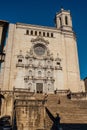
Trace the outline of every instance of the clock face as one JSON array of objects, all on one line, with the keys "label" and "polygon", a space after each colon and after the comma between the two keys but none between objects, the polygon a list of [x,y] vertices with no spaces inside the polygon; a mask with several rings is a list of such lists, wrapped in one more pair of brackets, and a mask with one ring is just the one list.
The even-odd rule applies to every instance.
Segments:
[{"label": "clock face", "polygon": [[34,46],[34,51],[37,55],[41,56],[44,55],[45,51],[45,46],[39,43]]}]

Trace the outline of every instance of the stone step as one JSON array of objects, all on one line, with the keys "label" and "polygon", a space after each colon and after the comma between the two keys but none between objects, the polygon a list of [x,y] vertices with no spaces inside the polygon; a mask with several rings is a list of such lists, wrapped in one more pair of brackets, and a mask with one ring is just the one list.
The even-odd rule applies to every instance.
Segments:
[{"label": "stone step", "polygon": [[[63,95],[65,96],[57,95],[58,94],[54,95],[56,94],[52,95],[49,95],[47,99],[47,103],[46,105],[47,107],[54,117],[56,116],[56,113],[59,113],[61,120],[62,123],[87,123],[87,108],[86,110],[87,106],[87,101],[73,100],[67,99],[67,96]],[[48,121],[49,126],[50,124],[49,117],[47,117]],[[60,104],[58,104],[58,100],[60,99]]]}]

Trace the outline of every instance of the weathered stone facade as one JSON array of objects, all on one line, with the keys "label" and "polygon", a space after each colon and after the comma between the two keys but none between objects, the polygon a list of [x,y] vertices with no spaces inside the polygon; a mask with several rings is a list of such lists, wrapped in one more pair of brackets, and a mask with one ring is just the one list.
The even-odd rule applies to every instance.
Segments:
[{"label": "weathered stone facade", "polygon": [[[18,92],[20,95],[21,89],[28,90],[28,92],[32,93],[41,93],[46,94],[44,93],[50,94],[55,92],[53,91],[65,91],[69,90],[72,92],[78,92],[85,91],[84,85],[83,81],[80,81],[79,67],[77,49],[76,37],[72,27],[72,21],[70,13],[70,11],[68,11],[61,9],[61,11],[60,12],[56,14],[55,20],[56,26],[55,28],[35,25],[25,24],[21,23],[11,24],[5,21],[0,21],[0,27],[1,55],[0,53],[1,59],[0,80],[0,86],[2,93],[6,96],[6,100],[8,100],[1,104],[3,109],[2,108],[1,115],[6,115],[4,114],[11,115],[11,118],[13,114],[14,98],[16,102],[17,103],[15,104],[20,106],[15,110],[18,111],[18,118],[17,116],[19,126],[17,130],[22,130],[23,128],[27,130],[28,128],[33,129],[28,126],[32,126],[35,127],[35,122],[42,120],[40,126],[43,130],[44,122],[43,124],[45,116],[44,117],[44,106],[43,104],[39,106],[38,104],[42,104],[43,100],[37,102],[36,97],[35,99],[27,98],[22,97],[17,100],[17,98],[13,93],[14,89],[18,89]],[[21,124],[22,123],[20,123],[23,117],[27,121]],[[4,58],[6,59],[2,60],[2,56],[6,57]],[[34,121],[33,122],[28,120],[30,119]],[[29,121],[31,124],[33,125],[29,125]],[[25,109],[29,109],[27,110],[25,112]],[[27,112],[29,114],[24,114]],[[30,115],[27,117],[25,116]],[[8,33],[7,31],[8,28]],[[1,39],[6,39],[4,40]],[[36,102],[36,107],[35,105]],[[26,105],[23,104],[28,104]],[[20,113],[22,112],[23,114]],[[33,119],[30,118],[32,117]],[[27,128],[24,127],[26,126]],[[39,130],[39,125],[38,128]]]}]

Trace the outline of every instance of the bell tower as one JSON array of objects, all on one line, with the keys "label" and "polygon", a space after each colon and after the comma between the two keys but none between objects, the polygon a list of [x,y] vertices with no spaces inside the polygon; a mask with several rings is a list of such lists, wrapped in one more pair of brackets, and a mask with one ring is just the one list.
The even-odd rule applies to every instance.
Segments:
[{"label": "bell tower", "polygon": [[59,29],[70,31],[72,31],[72,20],[69,9],[68,11],[67,11],[62,8],[63,9],[59,10],[61,11],[56,14],[56,28]]}]

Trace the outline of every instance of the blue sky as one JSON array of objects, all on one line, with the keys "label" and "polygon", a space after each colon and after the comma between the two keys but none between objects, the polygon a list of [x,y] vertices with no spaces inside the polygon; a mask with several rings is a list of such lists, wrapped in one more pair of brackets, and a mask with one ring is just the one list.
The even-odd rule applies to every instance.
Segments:
[{"label": "blue sky", "polygon": [[79,54],[80,71],[81,77],[82,79],[86,77],[87,75],[87,35],[86,37],[87,31],[86,32],[87,28],[87,1],[85,0],[0,0],[0,19],[2,20],[6,20],[12,23],[20,22],[24,23],[35,24],[46,26],[55,26],[54,22],[54,18],[57,11],[58,12],[61,8],[62,7],[66,10],[70,10],[71,12],[73,23],[73,28],[77,36],[78,56]]}]

